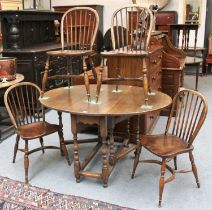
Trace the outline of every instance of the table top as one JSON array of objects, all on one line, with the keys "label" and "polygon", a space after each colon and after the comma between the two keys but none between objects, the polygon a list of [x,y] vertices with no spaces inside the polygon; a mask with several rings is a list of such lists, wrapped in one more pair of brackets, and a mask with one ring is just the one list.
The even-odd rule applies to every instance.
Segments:
[{"label": "table top", "polygon": [[[163,93],[158,91],[154,91],[155,95],[149,96],[149,103],[152,107],[147,109],[142,107],[144,104],[144,99],[143,88],[135,86],[119,85],[120,92],[114,92],[115,85],[102,85],[99,99],[99,103],[88,103],[87,99],[86,90],[84,85],[78,85],[76,86],[71,86],[71,88],[63,87],[51,90],[46,92],[40,100],[43,105],[49,108],[60,111],[74,114],[92,116],[109,116],[132,115],[137,115],[144,114],[148,112],[163,109],[171,104],[172,100],[169,96]],[[91,97],[95,99],[96,89],[96,85],[90,85],[91,93]]]},{"label": "table top", "polygon": [[11,81],[3,82],[0,81],[0,89],[6,88],[20,82],[24,80],[24,76],[21,74],[16,74],[16,79]]}]

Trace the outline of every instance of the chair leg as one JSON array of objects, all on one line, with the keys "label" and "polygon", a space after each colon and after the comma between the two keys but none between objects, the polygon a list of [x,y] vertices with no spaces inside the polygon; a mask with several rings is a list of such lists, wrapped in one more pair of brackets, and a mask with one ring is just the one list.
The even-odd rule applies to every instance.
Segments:
[{"label": "chair leg", "polygon": [[[63,138],[64,140],[63,129],[62,116],[62,112],[58,111],[58,118],[59,122],[60,132],[61,138]],[[61,141],[60,141],[61,155],[64,156],[64,154],[62,148]]]},{"label": "chair leg", "polygon": [[195,164],[194,159],[192,152],[189,152],[189,156],[192,167],[192,170],[196,180],[197,186],[199,189],[200,187],[200,185],[198,177],[197,169]]},{"label": "chair leg", "polygon": [[16,156],[18,149],[20,137],[18,134],[16,137],[16,142],[14,148],[14,154],[13,159],[13,163],[15,163]]},{"label": "chair leg", "polygon": [[174,165],[176,171],[177,169],[177,156],[175,156],[174,159]]},{"label": "chair leg", "polygon": [[29,141],[25,140],[25,151],[24,151],[25,153],[24,158],[24,162],[25,176],[25,184],[28,184],[28,170],[29,166],[28,151],[28,142]]},{"label": "chair leg", "polygon": [[199,74],[200,64],[198,64],[196,68],[196,78],[195,89],[197,92],[198,86]]},{"label": "chair leg", "polygon": [[143,146],[139,143],[138,147],[135,152],[135,157],[134,161],[132,174],[131,177],[133,180],[135,173],[136,169],[139,162],[141,151],[142,147]]},{"label": "chair leg", "polygon": [[41,136],[39,140],[40,140],[40,142],[42,149],[43,155],[45,153],[44,149],[43,138]]},{"label": "chair leg", "polygon": [[166,159],[163,159],[162,161],[161,170],[161,174],[159,184],[159,202],[158,206],[161,207],[162,199],[163,192],[165,183],[165,177],[166,163]]},{"label": "chair leg", "polygon": [[59,129],[58,133],[60,140],[60,146],[62,151],[65,156],[69,166],[70,164],[71,166],[71,162],[70,161],[68,152],[64,142],[64,139],[62,135],[60,130]]}]

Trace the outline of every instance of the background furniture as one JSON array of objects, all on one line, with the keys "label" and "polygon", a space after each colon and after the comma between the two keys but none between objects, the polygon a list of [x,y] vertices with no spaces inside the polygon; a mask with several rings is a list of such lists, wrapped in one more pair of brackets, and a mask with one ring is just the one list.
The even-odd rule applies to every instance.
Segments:
[{"label": "background furniture", "polygon": [[206,76],[208,73],[208,65],[211,65],[212,63],[212,31],[210,35],[208,38],[208,54],[206,58]]},{"label": "background furniture", "polygon": [[[155,163],[161,165],[161,175],[159,185],[159,207],[161,206],[162,200],[163,189],[165,184],[175,179],[175,173],[184,173],[193,171],[196,181],[198,187],[201,187],[198,179],[197,170],[194,160],[192,152],[193,148],[192,144],[200,129],[203,124],[207,114],[208,108],[207,102],[203,96],[199,93],[195,91],[184,89],[177,94],[173,101],[172,106],[171,112],[168,119],[166,129],[164,134],[158,135],[151,135],[141,136],[140,143],[139,147],[137,147],[136,154],[133,167],[132,178],[134,178],[135,171],[139,162],[148,163]],[[190,163],[191,161],[192,170],[177,170],[177,155],[181,154],[183,153],[189,153]],[[162,158],[162,162],[157,160],[145,160],[139,161],[142,146],[158,157]],[[174,158],[175,170],[166,164],[166,161]],[[168,169],[172,175],[165,179],[165,170]]]},{"label": "background furniture", "polygon": [[[11,122],[8,115],[4,105],[3,100],[0,104],[0,142],[5,139],[9,136],[14,133],[14,127]],[[10,87],[11,86],[24,80],[24,76],[20,74],[16,74],[16,79],[11,81],[5,82],[7,83],[0,82],[0,98],[3,98],[3,96],[5,92],[6,88]]]},{"label": "background furniture", "polygon": [[[185,55],[182,50],[175,48],[167,36],[160,32],[158,33],[152,33],[150,41],[148,50],[149,54],[146,65],[149,71],[148,72],[149,85],[152,90],[161,90],[168,95],[173,98],[179,89],[182,85],[183,79],[183,71],[185,60]],[[130,77],[138,77],[142,76],[142,72],[140,70],[143,64],[141,63],[140,59],[133,57],[125,57],[120,59],[121,76]],[[156,111],[154,112],[148,113],[140,117],[140,133],[145,134],[150,133],[158,119],[160,112]],[[108,69],[112,70],[116,68],[117,64],[116,58],[112,57],[108,57],[107,62]],[[116,127],[116,131],[119,132],[125,131],[127,122],[121,123]],[[115,77],[115,71],[108,71],[108,78]],[[168,107],[166,110],[162,110],[162,115],[167,115],[169,111]],[[132,117],[130,125],[131,124],[133,125],[133,121],[137,122]],[[133,132],[133,127],[132,125],[131,131]]]},{"label": "background furniture", "polygon": [[[62,154],[64,154],[70,166],[70,162],[68,152],[64,143],[64,140],[59,125],[51,124],[45,121],[45,114],[43,108],[40,104],[41,90],[39,87],[32,83],[28,82],[24,82],[22,83],[16,84],[8,88],[6,92],[4,98],[5,105],[10,117],[13,124],[16,130],[16,143],[14,149],[13,163],[15,162],[16,156],[18,150],[25,153],[24,154],[25,183],[28,184],[28,175],[29,161],[28,156],[33,153],[42,150],[44,154],[45,149],[60,149]],[[43,137],[53,133],[58,132],[60,143],[60,147],[52,146],[44,146],[43,141]],[[40,141],[41,147],[30,150],[29,151],[28,142],[38,138]],[[19,141],[21,137],[24,140],[25,144],[24,150],[19,148]]]},{"label": "background furniture", "polygon": [[163,32],[163,33],[168,35],[171,42],[175,43],[176,41],[176,34],[171,32],[170,28],[170,24],[177,24],[178,20],[178,15],[176,11],[158,11],[156,14],[156,30],[159,31]]},{"label": "background furniture", "polygon": [[[200,26],[197,24],[173,24],[169,26],[172,31],[177,31],[177,47],[180,48],[187,54],[186,59],[185,65],[188,66],[196,66],[196,77],[195,90],[197,90],[198,84],[198,80],[199,76],[200,66],[202,66],[203,60],[202,58],[198,58],[196,55],[197,49],[196,45],[197,41],[198,27]],[[194,36],[193,45],[191,42],[191,33],[194,32]],[[189,55],[188,52],[191,51],[192,49],[192,55]],[[180,41],[180,36],[182,36],[182,38]]]},{"label": "background furniture", "polygon": [[[102,85],[102,89],[98,103],[94,103],[88,102],[85,87],[84,85],[77,85],[69,89],[59,88],[48,91],[44,94],[41,103],[46,107],[65,112],[71,113],[71,126],[74,139],[74,169],[77,182],[79,182],[81,176],[97,178],[102,180],[105,187],[107,186],[109,176],[111,173],[117,161],[122,158],[136,147],[136,145],[131,146],[127,146],[123,143],[120,148],[115,149],[113,133],[113,129],[116,123],[132,115],[136,116],[147,113],[152,111],[159,110],[171,104],[171,98],[165,94],[157,91],[154,93],[156,94],[149,97],[149,102],[152,106],[151,109],[144,109],[140,106],[145,103],[143,92],[143,88],[135,86],[130,86],[120,85],[121,92],[114,92],[115,85]],[[78,150],[78,141],[77,137],[78,129],[78,124],[81,122],[90,125],[98,124],[99,130],[99,141],[89,153],[82,162],[80,162]],[[101,172],[93,172],[86,167],[101,147],[102,154],[102,165]],[[91,85],[90,89],[92,98],[96,96],[96,85]],[[135,124],[136,132],[134,138],[139,139],[139,128]],[[107,138],[109,139],[110,145],[107,145]],[[48,100],[44,100],[47,96]],[[106,155],[109,154],[109,157]]]},{"label": "background furniture", "polygon": [[[60,44],[56,43],[54,20],[61,20],[62,13],[51,12],[43,11],[12,11],[0,11],[0,15],[2,28],[3,40],[3,56],[13,57],[17,57],[17,72],[23,74],[25,78],[25,81],[29,81],[41,86],[41,73],[44,69],[46,57],[46,51],[56,49],[60,49]],[[56,72],[60,69],[65,68],[64,60],[61,58],[49,61],[54,64],[52,68],[52,72]]]}]

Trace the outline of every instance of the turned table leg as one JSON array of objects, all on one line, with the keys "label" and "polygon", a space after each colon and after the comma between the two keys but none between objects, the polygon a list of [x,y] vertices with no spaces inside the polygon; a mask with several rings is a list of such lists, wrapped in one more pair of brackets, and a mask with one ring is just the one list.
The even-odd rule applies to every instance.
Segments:
[{"label": "turned table leg", "polygon": [[107,144],[106,140],[107,136],[107,120],[105,117],[100,119],[100,134],[102,141],[102,175],[103,187],[107,187],[108,185],[109,170],[108,167],[107,150],[108,150],[107,148]]},{"label": "turned table leg", "polygon": [[74,147],[74,170],[76,181],[76,182],[80,182],[80,170],[81,170],[79,158],[78,149],[77,131],[77,116],[75,115],[70,115],[71,117],[71,130],[73,135]]}]

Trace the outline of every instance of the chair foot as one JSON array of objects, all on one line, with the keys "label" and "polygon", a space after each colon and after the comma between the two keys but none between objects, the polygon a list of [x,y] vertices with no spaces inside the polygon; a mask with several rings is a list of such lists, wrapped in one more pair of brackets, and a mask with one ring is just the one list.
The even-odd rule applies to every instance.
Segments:
[{"label": "chair foot", "polygon": [[158,207],[160,208],[161,206],[162,201],[159,201]]},{"label": "chair foot", "polygon": [[18,150],[20,137],[18,134],[16,137],[16,142],[14,148],[14,154],[13,159],[13,163],[15,163],[16,155]]},{"label": "chair foot", "polygon": [[197,169],[195,164],[194,159],[192,152],[189,152],[189,156],[192,168],[193,173],[196,180],[197,187],[200,188],[200,183],[198,177]]},{"label": "chair foot", "polygon": [[143,146],[139,145],[135,152],[135,159],[134,160],[133,169],[131,177],[133,180],[137,166],[138,165],[141,152],[142,147]]}]

